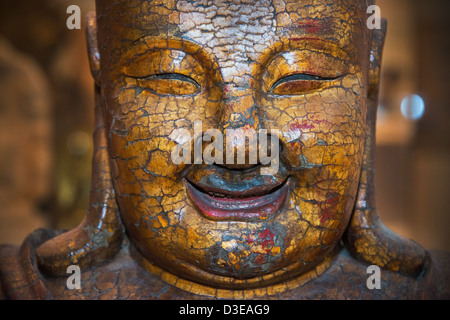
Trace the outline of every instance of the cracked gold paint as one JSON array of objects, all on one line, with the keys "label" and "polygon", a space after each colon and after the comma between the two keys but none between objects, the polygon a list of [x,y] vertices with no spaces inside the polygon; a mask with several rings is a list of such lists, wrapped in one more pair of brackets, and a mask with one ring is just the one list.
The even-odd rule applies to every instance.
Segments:
[{"label": "cracked gold paint", "polygon": [[[97,17],[90,13],[87,20],[87,40],[91,69],[96,85],[96,124],[91,197],[86,218],[77,228],[62,234],[49,230],[39,230],[30,235],[20,249],[0,245],[0,298],[85,299],[185,299],[221,298],[230,299],[312,299],[449,298],[446,267],[449,257],[426,251],[418,245],[392,233],[381,224],[376,213],[373,166],[376,111],[381,54],[386,28],[371,32],[366,27],[366,7],[374,1],[297,0],[169,1],[130,0],[126,1],[97,0]],[[175,129],[187,129],[195,140],[193,124],[202,120],[202,130],[217,129],[225,134],[228,129],[280,129],[280,162],[289,173],[287,199],[277,215],[263,215],[250,221],[206,219],[188,196],[183,179],[188,169],[199,168],[191,175],[196,181],[216,173],[206,165],[174,165],[170,155],[177,142],[170,137]],[[367,263],[383,267],[383,282],[389,287],[385,290],[365,290]],[[82,268],[82,291],[67,290],[65,284],[67,266],[75,263]],[[249,164],[229,166],[227,170],[245,170]]]},{"label": "cracked gold paint", "polygon": [[[101,77],[106,126],[114,180],[122,218],[129,236],[144,257],[164,269],[191,280],[226,288],[237,288],[241,286],[235,279],[259,279],[258,285],[270,284],[305,272],[321,262],[340,240],[350,218],[358,185],[363,149],[366,108],[369,47],[357,44],[369,42],[369,34],[365,26],[364,5],[344,2],[328,7],[326,1],[318,1],[312,7],[305,2],[255,1],[216,2],[212,5],[202,6],[200,1],[179,1],[158,6],[154,3],[136,6],[100,1],[98,7]],[[214,128],[225,132],[226,128],[280,129],[284,151],[281,156],[291,173],[289,198],[282,211],[273,217],[255,222],[215,221],[204,218],[187,195],[182,178],[186,165],[175,165],[171,159],[171,149],[177,145],[169,136],[176,129],[183,128],[194,134],[193,121],[202,121],[203,131]],[[277,81],[295,74],[304,74],[316,78],[310,80],[288,81],[274,87]],[[248,240],[269,231],[273,238]],[[281,270],[287,270],[267,280],[266,276]],[[129,15],[117,14],[125,10],[131,11]],[[113,26],[102,22],[115,20]]]}]

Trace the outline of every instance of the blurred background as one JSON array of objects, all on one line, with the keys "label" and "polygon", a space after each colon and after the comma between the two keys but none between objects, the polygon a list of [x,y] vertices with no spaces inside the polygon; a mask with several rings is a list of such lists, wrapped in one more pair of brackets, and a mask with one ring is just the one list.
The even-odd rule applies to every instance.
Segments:
[{"label": "blurred background", "polygon": [[[73,4],[80,6],[82,15],[95,9],[94,0],[22,0],[18,1],[1,1],[0,6],[0,243],[20,244],[29,233],[38,228],[70,229],[78,225],[86,213],[90,185],[94,99],[93,82],[90,76],[84,36],[84,20],[81,30],[70,30],[66,27],[67,7]],[[376,183],[378,208],[381,219],[390,229],[421,244],[428,249],[450,251],[450,126],[447,122],[450,118],[450,0],[377,0],[382,14],[389,22],[387,39],[384,52],[377,134]]]}]

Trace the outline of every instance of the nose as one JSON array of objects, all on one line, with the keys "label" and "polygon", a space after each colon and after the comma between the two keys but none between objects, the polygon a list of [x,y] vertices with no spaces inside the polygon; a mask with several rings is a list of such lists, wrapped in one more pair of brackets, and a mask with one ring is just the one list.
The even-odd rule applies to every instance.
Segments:
[{"label": "nose", "polygon": [[224,160],[222,166],[234,170],[242,170],[254,168],[260,165],[258,158],[258,131],[260,128],[260,117],[254,90],[242,87],[235,84],[228,84],[224,86],[220,117],[220,129],[223,134]]},{"label": "nose", "polygon": [[221,102],[220,115],[220,124],[223,129],[230,128],[235,128],[247,126],[252,127],[256,130],[259,125],[259,109],[258,111],[254,90],[243,88],[233,84],[228,84],[224,86],[223,94],[223,98]]}]

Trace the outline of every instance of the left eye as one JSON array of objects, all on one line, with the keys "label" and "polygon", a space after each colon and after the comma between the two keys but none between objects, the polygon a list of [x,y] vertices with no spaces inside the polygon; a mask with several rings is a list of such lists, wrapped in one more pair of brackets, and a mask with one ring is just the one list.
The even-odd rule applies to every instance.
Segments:
[{"label": "left eye", "polygon": [[156,94],[161,95],[192,95],[200,92],[201,86],[195,80],[188,76],[182,74],[176,73],[166,73],[162,74],[157,74],[151,75],[144,77],[133,77],[138,80],[139,84],[144,90],[148,90]]},{"label": "left eye", "polygon": [[308,74],[295,74],[286,76],[276,81],[272,86],[270,90],[270,94],[275,95],[298,95],[316,91],[321,89],[329,85],[331,81],[338,79],[339,77],[330,78],[326,77],[322,77]]}]

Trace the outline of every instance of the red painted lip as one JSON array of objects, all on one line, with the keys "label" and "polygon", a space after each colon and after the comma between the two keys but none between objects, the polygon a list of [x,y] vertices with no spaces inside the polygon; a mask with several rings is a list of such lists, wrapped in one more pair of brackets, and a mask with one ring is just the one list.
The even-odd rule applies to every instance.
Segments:
[{"label": "red painted lip", "polygon": [[207,219],[216,220],[230,220],[241,221],[264,220],[277,214],[281,209],[287,197],[288,189],[287,180],[280,185],[271,189],[264,190],[263,195],[260,188],[252,195],[252,190],[247,190],[244,194],[240,193],[233,195],[228,194],[226,197],[221,197],[215,196],[191,182],[185,179],[185,183],[188,194],[194,203]]}]

